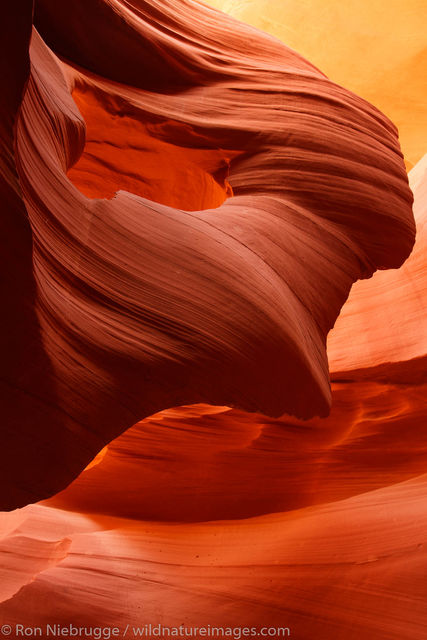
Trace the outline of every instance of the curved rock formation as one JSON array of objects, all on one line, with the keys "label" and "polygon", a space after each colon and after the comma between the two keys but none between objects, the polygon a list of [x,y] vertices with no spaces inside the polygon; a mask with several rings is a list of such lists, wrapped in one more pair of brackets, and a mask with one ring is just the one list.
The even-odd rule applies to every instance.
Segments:
[{"label": "curved rock formation", "polygon": [[[229,637],[238,638],[240,627],[288,627],[294,637],[344,640],[362,635],[381,640],[400,636],[404,640],[423,640],[426,621],[424,601],[426,564],[425,535],[427,514],[425,507],[426,475],[419,478],[332,504],[244,520],[174,525],[113,518],[89,517],[33,505],[25,509],[27,522],[0,544],[5,583],[14,578],[15,595],[0,605],[0,616],[15,628],[16,624],[45,628],[49,624],[110,628],[118,627],[122,635],[127,628],[162,625],[166,627],[228,627],[237,631]],[[29,556],[25,571],[16,569],[17,554]],[[205,637],[188,630],[188,637]]]},{"label": "curved rock formation", "polygon": [[[31,73],[27,79],[31,6],[16,19],[15,40],[21,72],[13,77],[13,99],[3,112],[9,135],[5,159],[12,167],[4,188],[14,189],[14,208],[6,212],[23,226],[5,234],[17,266],[9,271],[23,282],[11,296],[6,321],[8,360],[4,369],[1,507],[8,509],[48,496],[65,487],[106,443],[145,416],[170,406],[200,402],[229,405],[274,416],[286,413],[305,418],[329,413],[330,393],[325,341],[353,282],[379,268],[398,267],[408,255],[415,239],[411,197],[394,126],[371,105],[329,81],[316,68],[279,42],[197,3],[73,0],[63,7],[50,0],[36,1],[31,49]],[[85,149],[85,118],[88,122],[89,143]],[[118,137],[108,131],[118,122]]]},{"label": "curved rock formation", "polygon": [[407,262],[398,271],[378,272],[368,281],[355,283],[348,299],[328,339],[328,352],[332,378],[375,379],[404,383],[425,381],[427,357],[427,334],[425,328],[427,313],[427,276],[425,266],[425,258],[427,247],[427,155],[409,173],[411,188],[417,196],[413,206],[417,229],[417,240],[413,251]]},{"label": "curved rock formation", "polygon": [[[408,175],[415,197],[414,209],[417,221],[417,241],[412,255],[400,270],[376,273],[371,279],[355,284],[328,341],[333,377],[342,381],[333,382],[333,406],[329,418],[302,421],[286,416],[276,420],[223,407],[193,406],[163,411],[137,424],[108,446],[90,468],[48,504],[75,511],[143,520],[170,521],[221,520],[253,517],[274,512],[286,512],[318,504],[333,502],[389,486],[424,474],[427,464],[427,431],[422,428],[427,416],[425,362],[426,308],[420,296],[424,293],[425,266],[424,235],[426,216],[427,155]],[[349,362],[345,371],[337,369],[338,353]],[[383,319],[382,332],[376,328],[380,315]],[[392,320],[400,321],[398,335]],[[392,289],[394,298],[387,293]]]},{"label": "curved rock formation", "polygon": [[[423,640],[425,632],[426,510],[426,384],[392,384],[380,379],[333,383],[334,406],[330,418],[304,421],[288,418],[276,420],[223,407],[195,406],[166,410],[139,423],[108,446],[76,481],[50,501],[0,516],[0,552],[2,568],[0,616],[15,629],[16,624],[45,628],[52,624],[125,629],[185,626],[189,637],[206,637],[194,627],[223,627],[235,630],[229,637],[242,637],[241,627],[289,627],[292,637],[344,640],[362,637],[381,639]],[[425,190],[424,168],[422,164],[411,173],[416,212],[422,211]],[[423,274],[421,261],[416,272],[408,271],[401,284],[410,294]],[[366,311],[371,314],[377,297],[371,280],[362,283],[374,295]],[[337,328],[337,339],[342,340],[344,326]],[[348,319],[349,341],[353,327]],[[425,336],[420,330],[420,350]]]},{"label": "curved rock formation", "polygon": [[274,0],[205,0],[206,4],[216,7],[243,21],[272,34],[303,55],[327,74],[330,79],[342,85],[369,101],[382,111],[397,125],[407,167],[411,169],[422,157],[426,151],[427,129],[427,111],[425,107],[425,69],[427,62],[424,21],[426,8],[423,0],[391,0],[385,5],[383,0],[371,0],[367,2],[356,0],[328,0],[327,4],[322,0],[278,2]]},{"label": "curved rock formation", "polygon": [[[185,627],[187,637],[207,637],[194,627],[229,627],[226,637],[244,638],[241,628],[288,627],[291,637],[307,640],[425,640],[427,406],[425,265],[426,161],[420,162],[410,173],[418,238],[411,256],[398,271],[414,243],[412,199],[394,126],[371,105],[328,80],[321,72],[275,39],[189,0],[38,0],[3,9],[0,186],[2,197],[2,342],[1,508],[8,510],[56,494],[46,500],[0,514],[0,633],[18,637],[16,625],[46,630],[46,624],[119,630],[121,637],[135,637],[133,627]],[[332,412],[325,340],[328,346],[332,385]]]}]

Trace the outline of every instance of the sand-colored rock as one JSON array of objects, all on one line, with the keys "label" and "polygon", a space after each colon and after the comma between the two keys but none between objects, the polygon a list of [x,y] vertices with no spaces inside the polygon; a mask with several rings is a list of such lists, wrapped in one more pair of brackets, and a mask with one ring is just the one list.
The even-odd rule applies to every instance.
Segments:
[{"label": "sand-colored rock", "polygon": [[226,12],[232,16],[271,34],[301,53],[326,73],[331,79],[370,101],[390,117],[397,126],[408,169],[412,168],[427,151],[427,118],[425,106],[425,72],[427,51],[425,40],[425,27],[427,8],[425,0],[391,0],[385,4],[382,0],[348,0],[344,3],[337,0],[311,0],[304,2],[296,0],[205,0],[206,4]]}]

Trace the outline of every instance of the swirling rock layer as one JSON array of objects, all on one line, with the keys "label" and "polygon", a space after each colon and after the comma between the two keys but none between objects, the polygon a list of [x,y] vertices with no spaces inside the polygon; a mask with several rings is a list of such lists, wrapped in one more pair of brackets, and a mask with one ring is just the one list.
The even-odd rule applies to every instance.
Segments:
[{"label": "swirling rock layer", "polygon": [[[186,1],[70,0],[65,8],[50,0],[8,8],[0,67],[4,84],[0,120],[2,221],[2,339],[1,508],[8,509],[51,497],[0,516],[0,623],[46,628],[46,624],[129,628],[146,624],[170,626],[288,627],[296,639],[424,640],[426,636],[425,584],[426,478],[425,273],[426,161],[420,162],[410,174],[418,241],[404,266],[393,272],[411,252],[415,232],[409,189],[395,127],[371,105],[338,86],[282,43],[201,5]],[[328,344],[332,384],[332,412],[325,338]]]},{"label": "swirling rock layer", "polygon": [[[411,197],[394,126],[371,105],[331,82],[297,54],[270,37],[197,4],[104,2],[74,0],[65,7],[42,0],[35,4],[35,26],[30,45],[31,73],[15,76],[16,94],[24,96],[17,115],[16,104],[4,112],[11,124],[15,112],[15,170],[22,196],[20,219],[26,233],[11,232],[26,258],[15,270],[25,279],[24,299],[9,305],[8,340],[22,342],[18,352],[10,350],[13,366],[5,369],[5,427],[2,432],[3,508],[12,508],[56,492],[67,484],[107,442],[140,419],[166,407],[197,402],[230,405],[275,416],[286,413],[305,418],[329,413],[330,393],[325,341],[354,280],[370,276],[376,268],[398,267],[410,251],[414,238]],[[16,26],[16,41],[26,66],[31,7]],[[102,28],[92,34],[101,10]],[[44,40],[68,61],[61,62]]]}]

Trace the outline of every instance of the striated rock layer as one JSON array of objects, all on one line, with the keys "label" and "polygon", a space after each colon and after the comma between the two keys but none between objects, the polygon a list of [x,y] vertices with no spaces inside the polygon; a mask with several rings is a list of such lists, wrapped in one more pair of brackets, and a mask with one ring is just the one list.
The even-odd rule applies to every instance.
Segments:
[{"label": "striated rock layer", "polygon": [[425,538],[427,512],[425,507],[426,475],[415,479],[334,503],[239,521],[170,524],[134,521],[122,518],[86,516],[40,506],[30,506],[19,516],[9,513],[5,524],[13,531],[0,542],[0,551],[3,567],[1,618],[9,623],[44,627],[49,624],[119,627],[123,633],[127,625],[201,626],[256,627],[290,627],[292,637],[304,639],[314,637],[342,640],[363,635],[380,640],[423,640],[427,621],[424,603],[426,563]]},{"label": "striated rock layer", "polygon": [[331,403],[325,341],[354,280],[371,276],[376,268],[398,267],[410,253],[414,240],[412,201],[394,126],[370,104],[336,85],[296,53],[274,39],[202,5],[186,1],[138,2],[74,0],[63,6],[51,0],[37,0],[34,11],[35,26],[30,43],[31,3],[12,9],[4,30],[13,31],[16,73],[4,70],[12,92],[3,105],[4,136],[3,187],[10,198],[4,211],[7,260],[4,299],[9,300],[1,334],[6,340],[2,382],[3,412],[0,507],[10,509],[46,497],[65,487],[106,443],[145,416],[168,407],[199,402],[230,406],[275,416],[287,413],[302,418],[327,415]]},{"label": "striated rock layer", "polygon": [[427,155],[409,173],[411,186],[416,196],[413,209],[417,227],[417,241],[410,257],[400,269],[376,273],[369,281],[355,283],[350,296],[343,308],[333,330],[328,337],[328,353],[333,379],[343,378],[352,379],[378,379],[401,383],[424,382],[427,368],[427,334],[426,330],[427,306],[427,278],[426,265],[427,237]]},{"label": "striated rock layer", "polygon": [[379,108],[397,125],[407,167],[412,168],[421,158],[426,151],[427,137],[427,111],[425,107],[425,69],[427,62],[427,51],[425,37],[425,24],[426,6],[424,0],[390,0],[386,3],[382,0],[347,0],[343,2],[339,0],[311,0],[304,2],[293,0],[282,2],[275,0],[205,0],[206,3],[279,38],[306,57],[336,82],[350,89]]},{"label": "striated rock layer", "polygon": [[[121,632],[146,625],[185,626],[189,637],[206,637],[194,631],[194,627],[225,626],[236,630],[231,637],[239,638],[240,627],[288,627],[292,637],[343,640],[365,637],[377,640],[424,640],[427,624],[425,597],[427,507],[425,497],[427,477],[426,381],[394,382],[376,376],[377,364],[364,379],[333,382],[333,409],[329,418],[301,421],[288,417],[274,419],[225,407],[197,405],[166,410],[141,421],[102,450],[75,482],[52,499],[0,516],[0,553],[3,570],[0,585],[0,618],[15,628],[16,623],[45,628],[47,624],[119,627]],[[425,218],[425,162],[411,172],[418,229],[422,231]],[[401,273],[403,298],[409,302],[423,278],[422,257],[417,270]],[[366,309],[367,316],[381,299],[373,278],[359,285],[371,292]],[[422,354],[426,317],[419,315],[418,355]],[[344,340],[345,325],[336,326],[329,341]],[[417,363],[401,354],[406,372]],[[346,306],[358,303],[358,291],[352,292]],[[418,251],[419,234],[413,257],[425,255]],[[348,320],[348,342],[354,325]]]},{"label": "striated rock layer", "polygon": [[[238,639],[240,627],[281,627],[300,640],[426,640],[426,591],[426,315],[425,284],[426,160],[409,173],[418,235],[413,252],[400,270],[414,242],[412,199],[394,126],[371,105],[329,81],[322,73],[278,41],[194,2],[126,0],[38,0],[4,8],[1,68],[0,172],[2,241],[2,403],[0,508],[6,510],[45,499],[0,515],[0,630],[53,625],[120,628],[121,637],[134,637],[132,626],[186,627],[188,637],[205,638],[192,627],[229,626]],[[328,335],[332,404],[325,344]]]}]

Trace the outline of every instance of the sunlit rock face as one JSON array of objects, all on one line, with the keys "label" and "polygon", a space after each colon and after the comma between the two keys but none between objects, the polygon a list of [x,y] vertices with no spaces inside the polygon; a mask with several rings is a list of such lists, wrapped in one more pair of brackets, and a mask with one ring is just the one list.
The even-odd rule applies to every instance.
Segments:
[{"label": "sunlit rock face", "polygon": [[[343,376],[352,379],[379,379],[402,383],[423,382],[425,378],[427,350],[427,335],[425,331],[427,304],[427,276],[425,265],[427,246],[427,155],[409,173],[412,188],[416,196],[414,211],[417,228],[417,240],[411,256],[399,270],[377,272],[369,281],[355,283],[350,296],[343,308],[333,330],[328,336],[328,354],[333,379]],[[348,336],[352,336],[350,346]]]},{"label": "sunlit rock face", "polygon": [[[93,25],[99,25],[99,3],[73,1],[65,10],[46,0],[35,4],[35,27],[29,43],[31,10],[16,28],[23,61],[32,72],[15,76],[21,106],[10,105],[10,122],[15,108],[14,163],[25,236],[33,239],[23,264],[17,251],[13,256],[25,281],[8,311],[8,341],[20,342],[19,354],[9,351],[13,365],[5,370],[6,427],[2,434],[3,508],[8,509],[48,496],[65,487],[106,443],[143,417],[167,407],[198,402],[232,406],[273,416],[287,413],[302,418],[327,415],[331,403],[325,341],[354,280],[370,276],[376,268],[398,267],[409,254],[414,242],[412,199],[394,125],[368,103],[338,86],[284,44],[199,4],[164,4],[161,17],[151,5],[100,4],[104,23],[92,36]],[[45,42],[68,60],[62,62]],[[207,25],[202,34],[197,26],[203,21]]]},{"label": "sunlit rock face", "polygon": [[316,67],[275,39],[197,2],[73,0],[63,7],[50,0],[8,8],[0,62],[6,89],[2,97],[1,162],[3,268],[2,389],[0,553],[2,557],[0,614],[16,635],[17,626],[78,625],[126,628],[146,624],[170,626],[287,627],[295,638],[425,640],[425,493],[427,476],[425,284],[426,160],[419,161],[407,178],[395,126],[372,105],[326,78]]},{"label": "sunlit rock face", "polygon": [[383,0],[360,1],[314,0],[303,2],[296,0],[205,0],[206,3],[275,36],[305,56],[335,81],[368,100],[387,114],[398,127],[407,165],[410,169],[426,153],[427,127],[427,112],[425,108],[425,67],[427,63],[424,22],[425,4],[423,0],[391,0],[385,4]]}]

